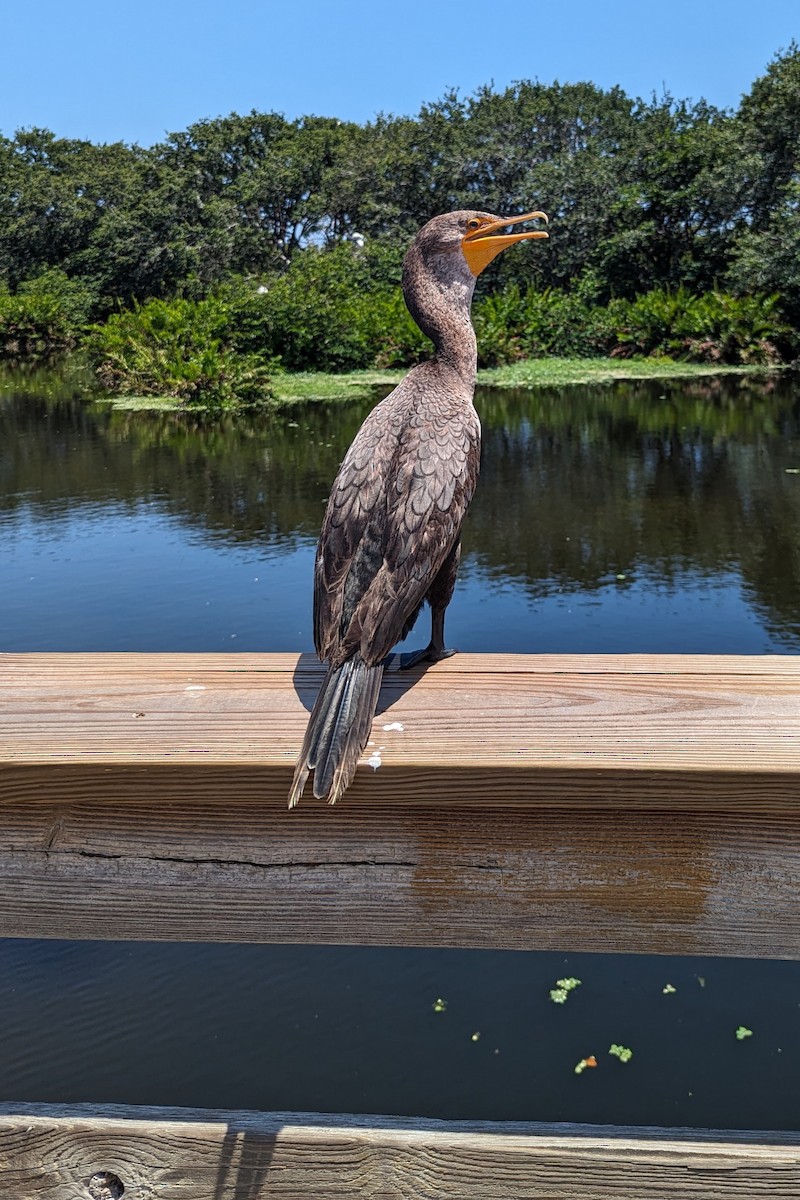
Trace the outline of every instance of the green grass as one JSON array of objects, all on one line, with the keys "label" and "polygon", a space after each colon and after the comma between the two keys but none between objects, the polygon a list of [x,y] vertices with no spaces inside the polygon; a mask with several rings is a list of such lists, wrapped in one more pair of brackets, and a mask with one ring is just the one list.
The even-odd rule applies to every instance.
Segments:
[{"label": "green grass", "polygon": [[770,368],[755,366],[727,366],[681,362],[664,357],[640,359],[541,359],[523,361],[506,366],[479,371],[478,385],[505,388],[526,388],[612,382],[620,380],[640,380],[706,376],[726,374],[746,374],[763,373]]},{"label": "green grass", "polygon": [[[502,367],[481,370],[478,374],[478,386],[505,388],[533,388],[575,384],[608,383],[620,380],[710,376],[710,375],[763,373],[767,368],[684,363],[665,358],[640,359],[544,359],[528,360]],[[273,379],[275,399],[284,404],[357,398],[369,395],[375,386],[394,386],[407,372],[402,370],[370,370],[338,375],[318,373],[277,374]]]},{"label": "green grass", "polygon": [[312,402],[369,398],[376,387],[392,388],[407,374],[407,369],[379,370],[370,369],[338,374],[302,372],[294,373],[278,373],[273,378],[274,399],[280,404],[293,404]]},{"label": "green grass", "polygon": [[[272,378],[273,396],[268,407],[275,408],[290,407],[298,404],[369,398],[377,386],[389,391],[407,372],[403,370],[378,371],[374,370],[364,370],[345,374],[307,373],[276,373]],[[116,410],[135,411],[155,411],[176,410],[181,408],[180,400],[170,397],[130,396],[104,396]]]},{"label": "green grass", "polygon": [[[115,410],[124,411],[148,411],[152,412],[179,411],[183,408],[181,401],[177,398],[168,396],[110,395],[104,395],[98,398],[104,401],[108,401]],[[191,411],[198,411],[196,408]]]},{"label": "green grass", "polygon": [[[620,380],[696,377],[726,374],[759,374],[771,369],[757,366],[727,366],[679,362],[666,358],[640,359],[540,359],[523,361],[508,366],[481,370],[478,374],[478,386],[504,388],[537,388],[575,384],[610,383]],[[272,378],[274,394],[273,405],[279,407],[308,403],[368,398],[379,387],[389,390],[407,373],[405,369],[392,370],[364,370],[340,374],[314,373],[276,373]],[[116,409],[157,410],[180,408],[179,401],[166,398],[140,396],[119,396],[111,399]]]}]

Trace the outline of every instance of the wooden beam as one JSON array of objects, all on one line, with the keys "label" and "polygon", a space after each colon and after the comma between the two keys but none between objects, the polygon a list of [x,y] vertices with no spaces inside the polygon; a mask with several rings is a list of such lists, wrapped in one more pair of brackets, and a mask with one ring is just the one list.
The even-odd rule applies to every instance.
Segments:
[{"label": "wooden beam", "polygon": [[293,814],[284,809],[291,769],[322,670],[310,656],[270,655],[0,655],[0,936],[137,938],[429,945],[800,957],[800,660],[790,657],[458,656],[423,673],[389,671],[369,753],[381,756],[377,770],[364,763],[351,790],[334,809],[306,798]]},{"label": "wooden beam", "polygon": [[[380,801],[419,805],[511,803],[653,808],[659,800],[685,810],[797,811],[800,774],[800,659],[793,657],[459,655],[425,671],[387,672],[368,757],[379,747],[381,769],[371,769],[365,760],[344,802],[348,805]],[[154,766],[203,790],[216,787],[220,769],[243,768],[250,773],[250,786],[237,795],[258,805],[285,800],[292,767],[323,672],[313,655],[0,654],[0,780],[14,767],[31,777],[68,766],[109,785],[139,767]]]},{"label": "wooden beam", "polygon": [[641,1200],[644,1196],[667,1200],[794,1200],[800,1193],[800,1135],[787,1134],[443,1122],[425,1120],[286,1113],[269,1114],[90,1106],[0,1105],[0,1193],[21,1200],[88,1200],[92,1197],[169,1198],[173,1200],[326,1200],[387,1200],[425,1200],[432,1196],[489,1200]]}]

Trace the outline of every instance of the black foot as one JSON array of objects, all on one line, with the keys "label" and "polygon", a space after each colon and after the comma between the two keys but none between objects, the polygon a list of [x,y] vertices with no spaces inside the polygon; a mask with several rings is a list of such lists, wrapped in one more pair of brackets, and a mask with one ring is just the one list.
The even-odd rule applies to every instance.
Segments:
[{"label": "black foot", "polygon": [[426,648],[417,651],[399,654],[399,669],[404,670],[410,669],[422,662],[434,663],[443,659],[448,658],[457,653],[457,649],[449,649],[442,647],[437,647],[431,642]]}]

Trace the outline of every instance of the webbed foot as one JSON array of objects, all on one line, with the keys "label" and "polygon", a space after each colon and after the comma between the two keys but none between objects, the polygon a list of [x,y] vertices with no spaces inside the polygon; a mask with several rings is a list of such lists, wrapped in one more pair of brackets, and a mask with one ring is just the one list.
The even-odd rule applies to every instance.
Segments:
[{"label": "webbed foot", "polygon": [[399,670],[407,670],[423,662],[433,663],[452,656],[457,653],[457,650],[436,646],[432,641],[428,646],[417,651],[399,654]]}]

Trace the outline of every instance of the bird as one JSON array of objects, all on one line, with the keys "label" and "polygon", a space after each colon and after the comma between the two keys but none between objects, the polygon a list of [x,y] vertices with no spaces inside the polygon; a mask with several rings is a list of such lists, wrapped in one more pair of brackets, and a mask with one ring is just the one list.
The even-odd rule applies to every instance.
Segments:
[{"label": "bird", "polygon": [[509,218],[471,209],[434,216],[419,230],[404,258],[401,288],[409,313],[434,346],[434,357],[413,367],[396,388],[369,412],[344,457],[331,490],[319,537],[314,570],[313,636],[318,656],[329,665],[314,705],[296,764],[288,801],[290,810],[297,805],[312,770],[314,797],[334,804],[349,786],[370,733],[386,661],[394,645],[409,634],[426,600],[431,609],[431,638],[426,648],[401,656],[402,669],[450,656],[444,637],[444,615],[454,590],[460,555],[461,528],[476,487],[480,461],[480,423],[473,402],[477,364],[477,344],[470,313],[476,278],[501,251],[518,242],[549,236],[540,228],[504,233],[508,227],[548,218],[538,210]]}]

